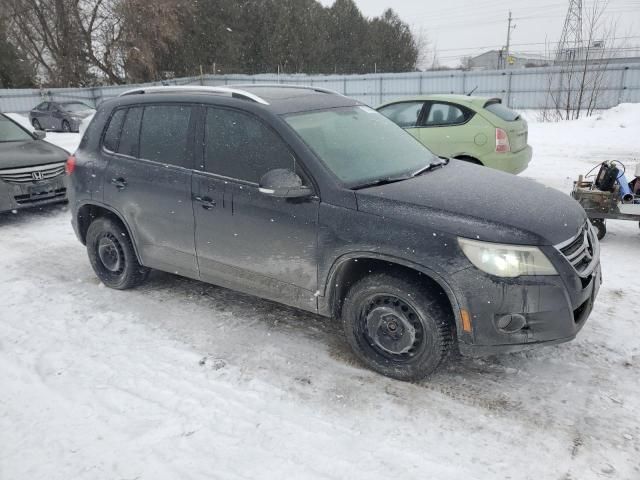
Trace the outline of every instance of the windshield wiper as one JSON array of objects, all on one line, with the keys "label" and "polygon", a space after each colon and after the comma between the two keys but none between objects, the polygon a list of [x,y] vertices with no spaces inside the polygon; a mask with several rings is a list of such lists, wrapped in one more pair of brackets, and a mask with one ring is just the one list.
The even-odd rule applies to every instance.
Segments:
[{"label": "windshield wiper", "polygon": [[376,179],[369,182],[352,187],[352,190],[357,190],[375,186],[379,186],[397,182],[405,180],[412,178],[412,176],[402,176],[400,177],[389,177]]},{"label": "windshield wiper", "polygon": [[412,177],[415,177],[427,172],[446,165],[449,163],[449,159],[447,158],[439,162],[433,162],[420,169],[416,171],[412,174]]}]

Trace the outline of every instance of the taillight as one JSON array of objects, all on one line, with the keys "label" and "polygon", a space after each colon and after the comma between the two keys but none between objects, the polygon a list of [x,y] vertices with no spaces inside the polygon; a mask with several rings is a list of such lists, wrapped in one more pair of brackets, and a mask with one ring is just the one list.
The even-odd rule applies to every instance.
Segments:
[{"label": "taillight", "polygon": [[76,160],[75,156],[72,155],[68,157],[68,158],[65,165],[65,171],[67,175],[71,175],[74,171],[76,166]]},{"label": "taillight", "polygon": [[504,130],[500,128],[496,128],[495,134],[496,142],[496,152],[501,153],[505,153],[510,152],[510,146],[509,139],[507,134]]}]

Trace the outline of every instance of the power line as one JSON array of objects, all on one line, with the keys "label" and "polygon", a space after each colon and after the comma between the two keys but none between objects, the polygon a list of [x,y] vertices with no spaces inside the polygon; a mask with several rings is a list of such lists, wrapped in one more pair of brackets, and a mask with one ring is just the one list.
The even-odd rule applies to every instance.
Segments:
[{"label": "power line", "polygon": [[[496,48],[500,48],[504,45],[493,44],[493,45],[478,46],[474,46],[454,48],[442,49],[438,49],[439,52],[456,51],[467,51],[476,49],[478,50]],[[531,42],[527,43],[513,43],[510,45],[516,47],[519,46],[541,46],[556,45],[560,42]],[[616,40],[640,39],[640,35],[636,35],[632,36],[628,36],[616,37]]]}]

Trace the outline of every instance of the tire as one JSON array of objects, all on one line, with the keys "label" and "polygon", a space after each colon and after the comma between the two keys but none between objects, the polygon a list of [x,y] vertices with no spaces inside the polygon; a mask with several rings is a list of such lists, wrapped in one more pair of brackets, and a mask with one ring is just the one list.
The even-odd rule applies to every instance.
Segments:
[{"label": "tire", "polygon": [[605,236],[607,231],[606,227],[606,223],[604,219],[590,219],[591,223],[596,229],[597,236],[598,240],[602,240]]},{"label": "tire", "polygon": [[71,131],[71,130],[69,122],[65,120],[63,120],[62,125],[62,131],[66,133],[72,132]]},{"label": "tire", "polygon": [[35,130],[42,130],[42,128],[38,120],[37,119],[33,119],[32,121],[32,125]]},{"label": "tire", "polygon": [[440,302],[424,291],[424,286],[398,276],[386,274],[375,274],[362,279],[352,286],[345,299],[342,311],[342,320],[347,339],[357,357],[371,369],[389,377],[404,381],[413,381],[421,379],[434,372],[449,353],[453,344],[453,317]]},{"label": "tire", "polygon": [[133,245],[128,233],[119,221],[106,217],[101,217],[94,220],[88,228],[86,239],[87,252],[91,264],[98,278],[108,287],[120,290],[132,288],[139,285],[145,281],[150,270],[139,263],[137,259]]}]

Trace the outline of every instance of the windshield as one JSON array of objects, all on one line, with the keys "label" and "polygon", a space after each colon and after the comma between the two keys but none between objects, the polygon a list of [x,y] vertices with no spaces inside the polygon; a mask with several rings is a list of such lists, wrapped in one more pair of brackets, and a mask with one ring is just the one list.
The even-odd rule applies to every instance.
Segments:
[{"label": "windshield", "polygon": [[13,142],[18,141],[33,140],[30,134],[10,120],[7,117],[0,115],[0,142]]},{"label": "windshield", "polygon": [[369,107],[354,106],[321,111],[315,111],[289,115],[285,117],[286,121],[339,179],[350,187],[380,179],[398,177],[410,174],[438,160],[436,156],[396,124]]},{"label": "windshield", "polygon": [[74,102],[76,103],[62,103],[61,106],[64,111],[71,112],[79,112],[93,109],[91,107],[83,103],[79,102]]}]

